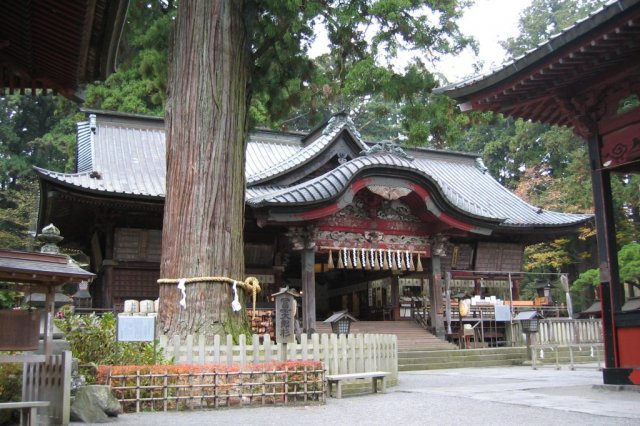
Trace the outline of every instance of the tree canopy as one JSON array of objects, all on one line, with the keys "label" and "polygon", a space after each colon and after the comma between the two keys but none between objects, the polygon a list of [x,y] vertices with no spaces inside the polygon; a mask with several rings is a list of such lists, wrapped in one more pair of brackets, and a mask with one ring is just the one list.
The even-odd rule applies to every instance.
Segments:
[{"label": "tree canopy", "polygon": [[36,166],[61,171],[75,171],[75,124],[78,118],[75,105],[61,97],[45,96],[13,96],[0,97],[0,247],[19,249],[26,249],[29,243],[27,233],[34,230],[37,212],[38,191],[32,166]]}]

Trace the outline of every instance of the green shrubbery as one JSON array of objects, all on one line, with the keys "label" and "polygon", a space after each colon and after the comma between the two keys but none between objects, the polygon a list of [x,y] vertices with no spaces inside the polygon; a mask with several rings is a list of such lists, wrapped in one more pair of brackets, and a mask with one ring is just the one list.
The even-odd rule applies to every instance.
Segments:
[{"label": "green shrubbery", "polygon": [[[21,397],[22,371],[22,364],[16,363],[2,363],[0,366],[0,402],[5,402],[20,401]],[[0,410],[0,425],[9,424],[13,424],[18,418],[18,412],[14,410]]]},{"label": "green shrubbery", "polygon": [[110,313],[99,316],[94,314],[84,315],[65,314],[63,318],[56,319],[56,326],[64,333],[73,353],[73,357],[78,359],[82,371],[87,377],[87,382],[95,382],[95,366],[100,365],[129,365],[162,364],[166,363],[161,349],[155,347],[152,342],[116,342],[116,317]]}]

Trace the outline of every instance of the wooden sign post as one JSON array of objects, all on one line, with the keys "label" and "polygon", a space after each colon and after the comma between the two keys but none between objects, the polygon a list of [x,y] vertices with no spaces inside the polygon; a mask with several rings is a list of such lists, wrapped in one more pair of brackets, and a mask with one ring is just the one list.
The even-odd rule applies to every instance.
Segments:
[{"label": "wooden sign post", "polygon": [[296,298],[301,296],[294,290],[287,288],[280,289],[280,292],[273,294],[276,303],[276,340],[278,344],[282,344],[281,358],[282,362],[287,360],[287,343],[295,343],[295,325],[297,309],[297,303]]}]

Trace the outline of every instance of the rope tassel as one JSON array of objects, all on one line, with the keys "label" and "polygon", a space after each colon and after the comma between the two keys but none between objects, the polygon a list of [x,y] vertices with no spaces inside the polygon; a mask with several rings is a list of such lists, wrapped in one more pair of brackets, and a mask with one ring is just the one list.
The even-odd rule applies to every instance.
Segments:
[{"label": "rope tassel", "polygon": [[[182,293],[183,298],[180,302],[181,307],[186,307],[186,284],[201,283],[224,283],[232,285],[234,293],[237,297],[237,285],[246,291],[250,291],[252,295],[253,309],[253,316],[255,319],[256,311],[256,294],[261,291],[261,288],[258,279],[254,277],[247,277],[244,282],[240,281],[237,281],[227,277],[213,276],[207,276],[205,277],[198,277],[177,279],[169,278],[161,278],[157,280],[157,284],[178,284],[178,288]],[[234,303],[238,298],[234,297]]]},{"label": "rope tassel", "polygon": [[338,251],[338,263],[337,267],[340,269],[344,269],[344,265],[342,255],[340,251]]},{"label": "rope tassel", "polygon": [[418,272],[422,272],[423,270],[423,268],[421,262],[421,258],[419,254],[417,256],[417,260],[416,271]]},{"label": "rope tassel", "polygon": [[328,269],[334,269],[334,264],[332,255],[332,251],[330,249],[328,257]]}]

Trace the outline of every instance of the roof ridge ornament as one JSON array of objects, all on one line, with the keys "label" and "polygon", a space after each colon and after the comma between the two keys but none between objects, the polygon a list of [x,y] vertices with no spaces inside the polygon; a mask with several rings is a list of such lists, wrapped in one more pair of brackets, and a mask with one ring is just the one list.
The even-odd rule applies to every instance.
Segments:
[{"label": "roof ridge ornament", "polygon": [[365,150],[360,152],[360,156],[366,156],[380,154],[384,154],[388,153],[408,160],[409,161],[413,161],[414,157],[406,153],[403,148],[396,143],[391,141],[382,141]]},{"label": "roof ridge ornament", "polygon": [[488,169],[484,163],[482,158],[478,157],[475,160],[475,164],[476,166],[483,174],[487,172],[488,170]]},{"label": "roof ridge ornament", "polygon": [[351,118],[348,114],[346,109],[335,114],[330,118],[322,132],[323,136],[331,133],[338,128],[343,127],[347,127],[357,138],[361,139],[362,137],[360,133],[356,128],[355,124]]}]

